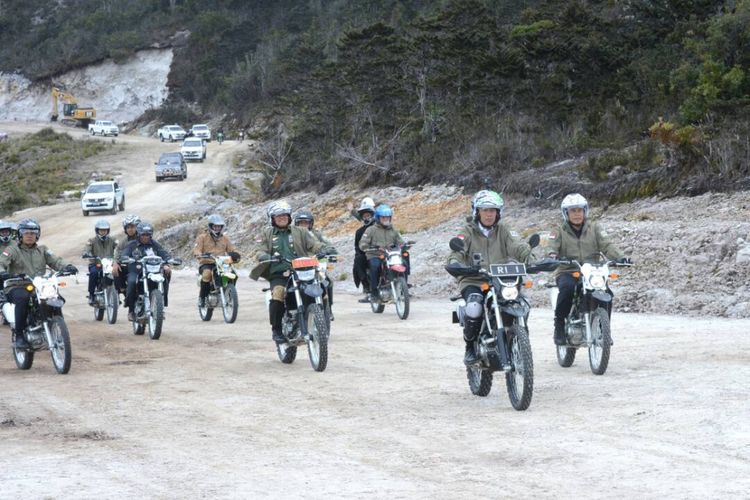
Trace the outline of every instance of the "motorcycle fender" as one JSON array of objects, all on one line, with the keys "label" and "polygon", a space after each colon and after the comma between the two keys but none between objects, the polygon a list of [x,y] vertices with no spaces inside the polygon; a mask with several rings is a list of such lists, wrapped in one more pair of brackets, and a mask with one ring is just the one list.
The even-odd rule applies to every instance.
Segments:
[{"label": "motorcycle fender", "polygon": [[224,276],[227,280],[228,281],[232,281],[236,279],[236,275],[235,274],[230,272],[231,273],[225,273]]},{"label": "motorcycle fender", "polygon": [[46,301],[46,303],[49,307],[54,308],[61,308],[64,304],[64,300],[60,298],[54,298]]},{"label": "motorcycle fender", "polygon": [[322,296],[323,290],[321,286],[317,284],[312,284],[305,286],[303,292],[307,295],[311,297],[316,298]]},{"label": "motorcycle fender", "polygon": [[512,316],[521,318],[526,316],[526,311],[524,307],[520,304],[513,304],[511,305],[506,305],[501,307],[501,312],[505,313]]},{"label": "motorcycle fender", "polygon": [[390,269],[395,272],[398,273],[403,273],[406,271],[406,267],[403,265],[392,265],[394,266],[390,266]]},{"label": "motorcycle fender", "polygon": [[607,303],[611,302],[612,298],[609,294],[601,290],[595,290],[592,294],[593,298],[599,301],[600,302]]}]

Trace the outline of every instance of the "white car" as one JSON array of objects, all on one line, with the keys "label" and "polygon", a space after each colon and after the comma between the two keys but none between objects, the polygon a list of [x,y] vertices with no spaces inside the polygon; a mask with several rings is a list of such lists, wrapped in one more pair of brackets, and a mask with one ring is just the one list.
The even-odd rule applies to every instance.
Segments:
[{"label": "white car", "polygon": [[168,140],[171,142],[184,140],[186,134],[185,130],[181,126],[177,125],[166,125],[157,130],[157,134],[161,142]]},{"label": "white car", "polygon": [[190,131],[192,136],[206,141],[207,142],[211,142],[211,132],[209,128],[206,124],[196,124],[192,126]]},{"label": "white car", "polygon": [[117,181],[100,181],[90,183],[82,194],[81,203],[82,212],[84,216],[88,216],[89,212],[100,211],[107,211],[112,214],[116,214],[118,210],[122,211],[125,207],[125,190],[118,185]]},{"label": "white car", "polygon": [[202,139],[192,137],[184,140],[182,144],[181,151],[183,157],[186,161],[191,160],[197,160],[201,162],[206,158],[206,145]]},{"label": "white car", "polygon": [[119,135],[119,128],[113,122],[105,120],[97,120],[88,126],[89,132],[93,135],[98,134],[104,136],[110,135],[117,136]]}]

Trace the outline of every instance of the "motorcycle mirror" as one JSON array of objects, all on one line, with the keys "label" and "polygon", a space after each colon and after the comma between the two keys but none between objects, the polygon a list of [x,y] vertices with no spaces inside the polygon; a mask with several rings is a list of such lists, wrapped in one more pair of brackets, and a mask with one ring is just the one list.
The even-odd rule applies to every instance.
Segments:
[{"label": "motorcycle mirror", "polygon": [[416,244],[416,241],[414,240],[408,240],[404,243],[407,245],[412,245]]},{"label": "motorcycle mirror", "polygon": [[87,253],[81,256],[81,258],[87,259],[91,259],[96,258],[92,255]]},{"label": "motorcycle mirror", "polygon": [[464,240],[460,238],[456,237],[455,237],[450,240],[449,245],[451,249],[452,250],[458,252],[463,252],[465,249]]},{"label": "motorcycle mirror", "polygon": [[538,246],[540,242],[540,238],[539,234],[535,233],[529,238],[528,243],[531,248],[534,248]]},{"label": "motorcycle mirror", "polygon": [[182,259],[178,258],[174,258],[172,259],[171,259],[167,262],[171,265],[178,266],[182,265]]}]

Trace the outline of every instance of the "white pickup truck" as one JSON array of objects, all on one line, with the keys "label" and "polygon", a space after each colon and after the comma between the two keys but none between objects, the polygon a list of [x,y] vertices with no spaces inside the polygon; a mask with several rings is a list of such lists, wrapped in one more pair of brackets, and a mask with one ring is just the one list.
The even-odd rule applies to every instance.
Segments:
[{"label": "white pickup truck", "polygon": [[172,142],[177,141],[181,141],[186,137],[186,132],[181,126],[174,124],[176,125],[166,125],[158,129],[157,135],[162,143],[166,140]]},{"label": "white pickup truck", "polygon": [[96,120],[95,122],[88,125],[88,129],[91,135],[98,135],[105,136],[109,135],[118,136],[119,134],[119,128],[113,122],[105,120]]},{"label": "white pickup truck", "polygon": [[123,187],[119,186],[117,181],[109,180],[111,181],[99,181],[90,183],[82,193],[81,202],[82,212],[84,216],[88,216],[89,212],[98,211],[107,211],[112,214],[116,214],[118,210],[122,211],[125,207],[125,191]]},{"label": "white pickup truck", "polygon": [[181,148],[181,152],[185,160],[196,160],[202,163],[206,157],[206,147],[204,141],[199,138],[186,138],[183,142]]}]

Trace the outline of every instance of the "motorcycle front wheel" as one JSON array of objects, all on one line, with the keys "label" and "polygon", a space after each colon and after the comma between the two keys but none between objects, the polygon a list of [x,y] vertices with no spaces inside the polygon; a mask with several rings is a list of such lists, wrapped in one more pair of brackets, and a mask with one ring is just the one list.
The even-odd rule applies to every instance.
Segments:
[{"label": "motorcycle front wheel", "polygon": [[118,293],[114,285],[111,285],[105,288],[105,300],[107,316],[107,320],[109,324],[115,324],[117,320],[118,308],[119,304]]},{"label": "motorcycle front wheel", "polygon": [[400,277],[395,280],[393,286],[395,290],[394,296],[397,314],[400,319],[403,320],[407,319],[409,314],[409,299],[408,286],[405,277]]},{"label": "motorcycle front wheel", "polygon": [[157,340],[160,338],[164,316],[164,304],[162,292],[157,289],[150,293],[150,311],[148,319],[149,336],[153,340]]},{"label": "motorcycle front wheel", "polygon": [[222,304],[224,321],[229,324],[234,323],[237,317],[238,299],[237,292],[234,284],[229,283],[224,290],[224,300]]},{"label": "motorcycle front wheel", "polygon": [[305,311],[305,318],[306,332],[310,337],[307,342],[308,352],[311,365],[314,370],[318,372],[324,371],[327,365],[328,353],[328,340],[329,332],[324,309],[318,304],[311,304]]},{"label": "motorcycle front wheel", "polygon": [[72,358],[70,339],[68,328],[62,316],[53,316],[49,323],[51,337],[53,344],[49,346],[53,363],[56,370],[59,374],[67,374],[70,370]]},{"label": "motorcycle front wheel", "polygon": [[509,398],[514,409],[521,411],[526,410],[529,406],[532,398],[533,388],[533,362],[531,348],[527,329],[518,325],[514,325],[507,330],[512,364],[512,370],[506,373],[506,384]]},{"label": "motorcycle front wheel", "polygon": [[592,343],[588,346],[590,367],[592,372],[597,375],[601,375],[605,373],[607,369],[610,355],[611,339],[609,316],[607,312],[604,308],[600,307],[595,310],[591,316],[591,323]]}]

